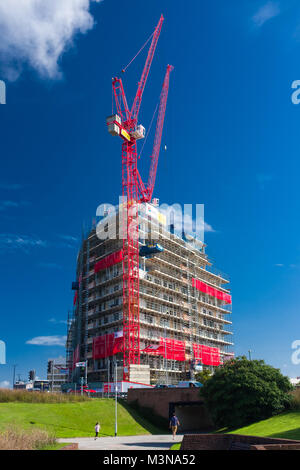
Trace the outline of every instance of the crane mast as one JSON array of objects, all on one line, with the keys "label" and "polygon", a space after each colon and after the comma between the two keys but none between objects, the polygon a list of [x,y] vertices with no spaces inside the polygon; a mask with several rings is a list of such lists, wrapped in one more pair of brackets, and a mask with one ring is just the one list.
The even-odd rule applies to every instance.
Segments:
[{"label": "crane mast", "polygon": [[145,137],[145,128],[137,123],[143,94],[164,18],[162,14],[153,33],[151,43],[131,111],[129,109],[123,85],[121,78],[115,77],[112,80],[113,93],[115,99],[117,114],[108,117],[107,122],[109,133],[122,137],[122,205],[120,209],[122,214],[123,262],[123,379],[129,380],[130,364],[140,364],[140,337],[139,312],[139,203],[151,201],[154,188],[164,120],[169,84],[169,76],[173,67],[168,65],[161,92],[154,144],[151,157],[150,170],[146,188],[137,169],[137,140]]}]

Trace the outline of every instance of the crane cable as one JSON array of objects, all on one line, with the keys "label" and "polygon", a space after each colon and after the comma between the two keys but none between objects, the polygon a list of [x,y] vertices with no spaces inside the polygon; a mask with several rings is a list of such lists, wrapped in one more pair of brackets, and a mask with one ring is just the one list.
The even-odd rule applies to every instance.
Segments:
[{"label": "crane cable", "polygon": [[122,69],[122,73],[125,73],[126,70],[136,58],[144,48],[150,40],[154,34],[155,31],[153,31],[153,32],[141,48],[137,53],[126,66],[126,67]]},{"label": "crane cable", "polygon": [[155,109],[151,120],[150,125],[149,127],[145,138],[138,158],[140,159],[146,142],[152,126],[155,115],[156,114],[159,103],[160,102],[158,102]]}]

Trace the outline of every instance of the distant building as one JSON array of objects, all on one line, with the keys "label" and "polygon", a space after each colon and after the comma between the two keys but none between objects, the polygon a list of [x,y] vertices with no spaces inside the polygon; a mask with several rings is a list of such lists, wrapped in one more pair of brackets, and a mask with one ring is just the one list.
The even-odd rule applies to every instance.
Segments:
[{"label": "distant building", "polygon": [[33,388],[33,384],[31,383],[27,383],[23,381],[16,381],[13,387],[14,389],[19,390],[21,389],[26,390],[32,390]]},{"label": "distant building", "polygon": [[61,386],[67,381],[68,373],[66,367],[65,358],[59,357],[60,358],[49,359],[47,367],[47,380],[49,383],[49,390],[55,392],[61,392]]},{"label": "distant building", "polygon": [[41,379],[42,380],[38,379],[33,382],[33,391],[46,392],[50,391],[50,387],[49,380]]},{"label": "distant building", "polygon": [[299,386],[300,388],[300,377],[296,377],[298,378],[290,378],[290,381],[292,385],[298,388]]}]

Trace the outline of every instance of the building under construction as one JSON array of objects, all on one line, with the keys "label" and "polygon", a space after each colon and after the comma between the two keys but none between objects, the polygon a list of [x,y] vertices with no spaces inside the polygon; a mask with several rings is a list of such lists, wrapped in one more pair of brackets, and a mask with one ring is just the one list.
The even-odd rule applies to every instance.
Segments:
[{"label": "building under construction", "polygon": [[[146,380],[149,369],[151,383],[174,383],[192,377],[194,371],[202,367],[213,369],[232,356],[231,301],[229,290],[223,287],[229,282],[227,277],[216,272],[205,253],[205,245],[194,237],[176,234],[172,225],[166,223],[166,218],[154,204],[140,204],[139,211],[139,323],[140,364],[148,366],[141,369],[140,375],[134,374],[130,379],[134,381]],[[87,361],[88,367],[87,374],[88,382],[108,382],[112,380],[112,363],[117,360],[120,380],[123,376],[123,322],[123,261],[122,250],[123,242],[120,236],[119,214],[117,210],[114,214],[106,214],[83,242],[77,261],[77,282],[75,283],[74,314],[69,323],[68,344],[68,364],[75,381],[80,370],[75,367],[76,362]],[[116,235],[116,238],[99,239],[105,234]]]},{"label": "building under construction", "polygon": [[[149,127],[149,131],[157,110],[157,117],[153,149],[151,153],[148,183],[143,182],[136,163],[145,145],[138,151],[137,141],[148,137],[143,126],[139,122],[139,112],[145,87],[164,18],[162,16],[145,45],[151,40],[147,57],[131,110],[129,109],[122,79],[117,77],[112,78],[113,99],[112,113],[107,119],[108,132],[122,141],[122,202],[118,207],[103,214],[102,220],[84,237],[77,261],[77,276],[73,286],[75,291],[74,309],[70,316],[67,343],[67,358],[71,381],[78,381],[82,366],[88,364],[84,371],[85,381],[89,383],[110,382],[112,378],[112,364],[118,364],[118,381],[147,383],[166,382],[172,383],[192,377],[197,367],[216,367],[231,355],[231,295],[224,286],[229,282],[225,277],[212,271],[212,266],[205,253],[205,244],[196,237],[187,234],[184,227],[178,230],[159,209],[157,200],[152,200],[154,188],[168,94],[170,74],[174,66],[167,65],[161,93]],[[126,70],[133,60],[121,72]]]}]

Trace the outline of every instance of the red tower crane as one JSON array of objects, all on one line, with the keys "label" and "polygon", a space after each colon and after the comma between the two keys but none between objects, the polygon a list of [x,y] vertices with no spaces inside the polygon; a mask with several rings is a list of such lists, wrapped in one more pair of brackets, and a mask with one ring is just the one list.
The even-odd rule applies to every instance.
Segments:
[{"label": "red tower crane", "polygon": [[146,84],[164,18],[162,14],[153,33],[146,61],[131,110],[129,109],[121,78],[112,78],[112,84],[117,113],[107,118],[108,129],[111,134],[120,136],[122,140],[122,187],[123,205],[122,209],[123,241],[123,337],[124,341],[123,354],[124,381],[129,379],[129,365],[140,363],[140,339],[139,316],[139,244],[138,221],[138,208],[140,203],[151,201],[154,188],[167,100],[169,85],[169,76],[174,66],[168,65],[166,72],[160,97],[154,144],[151,156],[150,170],[147,185],[145,186],[137,168],[137,145],[136,141],[145,137],[145,130],[143,126],[138,124],[138,117],[144,89]]}]

